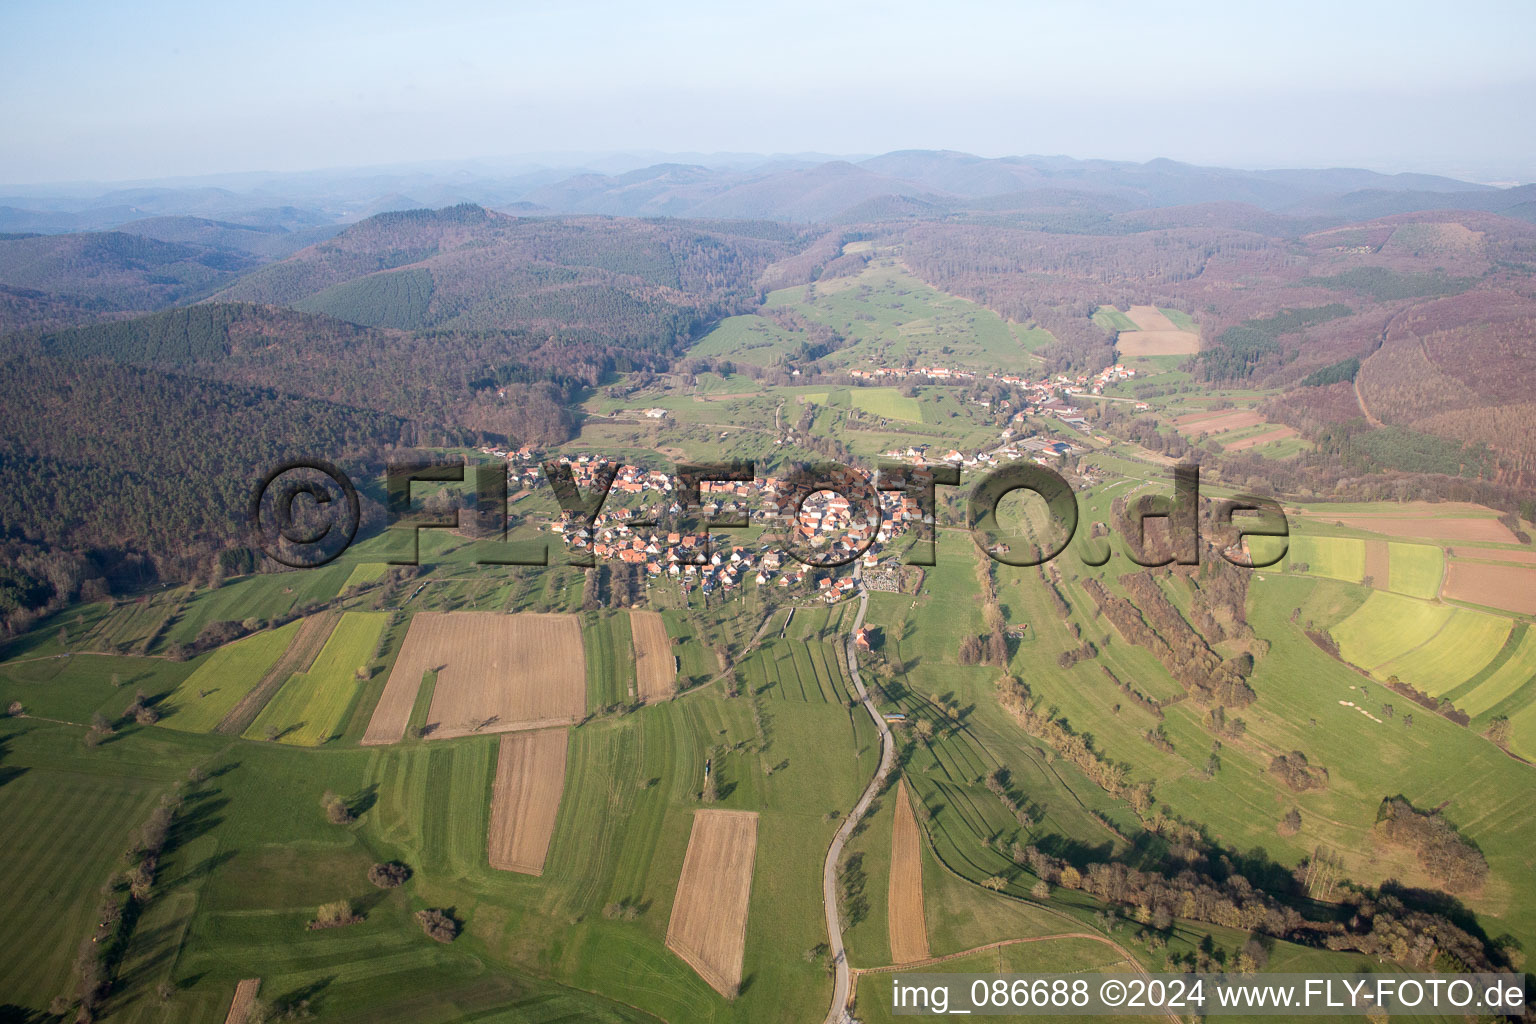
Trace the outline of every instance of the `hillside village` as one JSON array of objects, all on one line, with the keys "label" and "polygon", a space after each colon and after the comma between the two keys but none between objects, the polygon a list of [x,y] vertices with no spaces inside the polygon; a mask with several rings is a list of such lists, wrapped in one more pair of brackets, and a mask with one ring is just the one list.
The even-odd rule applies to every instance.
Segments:
[{"label": "hillside village", "polygon": [[[700,488],[703,518],[737,515],[770,531],[789,531],[802,546],[813,549],[821,566],[806,565],[774,548],[763,552],[732,543],[718,533],[706,553],[704,537],[666,529],[662,523],[683,513],[672,474],[626,463],[617,469],[607,498],[593,523],[566,511],[544,528],[559,535],[569,549],[635,567],[649,580],[670,579],[687,591],[697,587],[703,594],[728,593],[747,584],[785,588],[811,586],[825,600],[836,601],[857,591],[852,569],[873,570],[881,566],[881,550],[923,517],[916,501],[898,492],[880,492],[880,523],[857,522],[846,497],[818,491],[806,499],[791,520],[777,511],[786,496],[782,479],[763,475],[749,482],[704,482]],[[1058,397],[1058,393],[1100,392],[1105,384],[1128,378],[1136,372],[1115,365],[1094,376],[1029,384],[1034,403],[1014,414],[994,445],[970,453],[917,443],[881,453],[884,458],[981,470],[1023,460],[1058,469],[1065,457],[1088,450],[1081,443],[1033,434],[1018,436],[1029,416],[1049,416],[1087,432],[1078,407]],[[480,452],[506,462],[514,501],[548,484],[541,467],[546,454],[529,445],[513,451],[486,445]],[[584,492],[594,485],[605,459],[584,454],[558,456],[553,461],[570,469],[574,481]],[[959,379],[967,372],[934,367],[917,371]],[[991,375],[1007,383],[1025,383],[1010,376]]]}]

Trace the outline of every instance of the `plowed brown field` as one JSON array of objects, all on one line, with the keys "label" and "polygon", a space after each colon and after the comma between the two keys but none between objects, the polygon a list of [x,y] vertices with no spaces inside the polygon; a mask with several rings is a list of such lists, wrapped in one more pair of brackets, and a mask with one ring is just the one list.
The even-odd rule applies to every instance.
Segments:
[{"label": "plowed brown field", "polygon": [[666,699],[674,693],[676,676],[676,660],[663,617],[658,612],[631,610],[629,614],[636,669],[637,684],[640,698],[646,701]]},{"label": "plowed brown field", "polygon": [[1449,561],[1442,594],[1444,598],[1525,614],[1536,614],[1536,568],[1454,560]]},{"label": "plowed brown field", "polygon": [[585,657],[578,616],[573,615],[472,612],[436,613],[422,612],[413,617],[407,636],[362,741],[364,745],[388,744],[402,740],[425,672],[438,671],[426,727],[429,738],[440,738],[564,725],[580,720],[585,711]]},{"label": "plowed brown field", "polygon": [[245,979],[238,983],[231,1005],[226,1018],[226,1024],[245,1024],[258,995],[260,984],[260,979]]},{"label": "plowed brown field", "polygon": [[925,959],[930,955],[925,922],[922,881],[921,838],[904,781],[898,784],[891,844],[891,864],[888,888],[888,934],[893,964],[901,964]]},{"label": "plowed brown field", "polygon": [[566,728],[532,732],[507,733],[500,741],[488,839],[488,861],[493,868],[541,876],[564,788],[568,737]]},{"label": "plowed brown field", "polygon": [[753,812],[704,810],[696,811],[666,937],[666,945],[692,967],[707,983],[729,999],[737,994],[741,983],[748,908],[756,846],[757,814]]}]

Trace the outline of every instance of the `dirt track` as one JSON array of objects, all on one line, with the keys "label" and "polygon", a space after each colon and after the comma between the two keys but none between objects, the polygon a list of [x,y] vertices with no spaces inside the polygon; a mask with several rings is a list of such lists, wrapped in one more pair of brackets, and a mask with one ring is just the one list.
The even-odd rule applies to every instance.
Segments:
[{"label": "dirt track", "polygon": [[734,998],[741,984],[747,917],[756,846],[757,816],[755,812],[698,810],[695,815],[666,937],[666,945],[688,963],[706,982],[727,998]]},{"label": "dirt track", "polygon": [[488,858],[492,868],[537,876],[542,874],[563,793],[566,768],[568,737],[566,728],[541,731],[503,734],[499,749],[488,838]]}]

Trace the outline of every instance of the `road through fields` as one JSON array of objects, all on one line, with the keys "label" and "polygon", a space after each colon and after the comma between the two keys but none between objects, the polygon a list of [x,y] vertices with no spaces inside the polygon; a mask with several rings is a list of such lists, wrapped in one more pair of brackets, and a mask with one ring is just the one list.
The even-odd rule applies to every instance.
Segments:
[{"label": "road through fields", "polygon": [[834,837],[824,863],[823,896],[829,936],[829,950],[835,970],[834,994],[825,1023],[842,1024],[850,1019],[847,1010],[851,988],[851,977],[844,946],[836,895],[837,865],[844,847],[854,828],[867,811],[894,763],[894,742],[888,725],[879,713],[863,683],[858,668],[854,636],[864,623],[869,593],[861,588],[859,611],[845,641],[845,652],[848,672],[859,698],[875,723],[881,738],[881,760],[876,773],[856,805]]}]

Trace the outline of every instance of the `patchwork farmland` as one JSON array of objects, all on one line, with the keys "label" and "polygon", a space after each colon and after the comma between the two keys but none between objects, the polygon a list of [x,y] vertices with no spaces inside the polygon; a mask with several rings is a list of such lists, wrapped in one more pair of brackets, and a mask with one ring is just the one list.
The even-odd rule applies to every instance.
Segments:
[{"label": "patchwork farmland", "polygon": [[275,630],[264,631],[215,650],[183,683],[164,700],[162,708],[163,720],[168,727],[193,732],[212,731],[252,692],[283,656],[300,631],[302,625],[296,621]]},{"label": "patchwork farmland", "polygon": [[1130,307],[1127,313],[1122,314],[1114,310],[1105,311],[1101,322],[1107,323],[1117,330],[1116,348],[1122,358],[1181,355],[1191,355],[1199,351],[1199,334],[1182,328],[1156,307],[1143,305]]},{"label": "patchwork farmland", "polygon": [[252,723],[277,691],[295,672],[307,672],[327,641],[338,619],[336,612],[321,612],[301,620],[298,631],[281,658],[270,667],[257,685],[246,694],[218,725],[217,731],[226,735],[241,735]]},{"label": "patchwork farmland", "polygon": [[544,730],[503,734],[499,746],[488,836],[488,860],[492,868],[535,876],[542,875],[565,784],[567,749],[567,729]]},{"label": "patchwork farmland", "polygon": [[741,985],[749,901],[756,850],[757,814],[753,812],[714,810],[696,811],[665,942],[711,986],[727,998],[735,997]]},{"label": "patchwork farmland", "polygon": [[586,673],[579,616],[556,614],[469,612],[425,613],[416,614],[362,742],[366,745],[394,743],[403,739],[423,676],[431,670],[437,673],[425,730],[432,739],[568,724],[580,719],[586,710]]},{"label": "patchwork farmland", "polygon": [[332,738],[366,677],[359,677],[375,654],[389,614],[380,612],[345,612],[309,669],[293,673],[244,734],[249,739],[268,739],[299,746],[317,746]]}]

